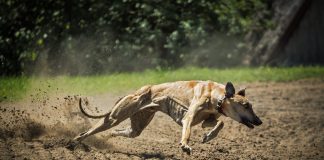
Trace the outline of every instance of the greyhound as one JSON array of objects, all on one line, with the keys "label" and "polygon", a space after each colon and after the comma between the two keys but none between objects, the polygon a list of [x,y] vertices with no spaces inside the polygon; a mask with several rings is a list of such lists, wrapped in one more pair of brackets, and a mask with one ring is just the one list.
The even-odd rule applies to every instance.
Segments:
[{"label": "greyhound", "polygon": [[225,85],[210,81],[179,81],[154,85],[148,85],[141,88],[135,92],[119,99],[111,111],[102,115],[92,115],[86,112],[83,108],[81,98],[79,101],[79,106],[82,113],[91,118],[101,118],[101,120],[89,130],[80,134],[73,139],[77,141],[81,141],[89,136],[109,129],[117,125],[128,118],[131,120],[131,124],[128,128],[112,131],[111,136],[121,136],[133,138],[139,136],[144,129],[150,122],[158,110],[168,115],[177,123],[182,127],[182,134],[180,142],[181,149],[189,155],[192,151],[191,147],[188,144],[191,132],[191,127],[202,122],[202,127],[213,127],[208,133],[203,135],[202,143],[205,143],[215,138],[223,127],[224,123],[217,119],[222,115],[230,118],[245,125],[250,128],[254,128],[254,125],[259,126],[262,122],[252,109],[252,105],[245,96],[245,89],[241,89],[236,93],[233,85],[230,81]]}]

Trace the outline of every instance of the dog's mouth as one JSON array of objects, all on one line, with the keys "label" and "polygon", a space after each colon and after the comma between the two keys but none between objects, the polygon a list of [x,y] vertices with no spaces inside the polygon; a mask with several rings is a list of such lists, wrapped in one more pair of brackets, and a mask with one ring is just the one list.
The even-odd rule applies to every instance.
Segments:
[{"label": "dog's mouth", "polygon": [[262,124],[262,121],[257,117],[255,117],[255,118],[252,122],[245,118],[242,118],[242,119],[241,123],[245,125],[249,128],[253,129],[255,124],[257,126],[258,126]]},{"label": "dog's mouth", "polygon": [[245,120],[241,122],[243,124],[247,126],[248,128],[253,129],[254,127],[255,126],[251,123]]}]

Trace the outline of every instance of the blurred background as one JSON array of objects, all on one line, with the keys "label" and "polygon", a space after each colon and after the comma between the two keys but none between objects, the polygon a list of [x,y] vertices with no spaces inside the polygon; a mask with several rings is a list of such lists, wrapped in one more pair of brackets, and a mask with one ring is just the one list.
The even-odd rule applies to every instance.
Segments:
[{"label": "blurred background", "polygon": [[271,0],[204,0],[200,1],[182,0],[120,0],[116,1],[98,0],[45,0],[24,1],[18,0],[0,0],[0,76],[41,75],[93,75],[147,70],[176,69],[182,67],[195,67],[224,68],[246,66],[279,66],[324,65],[324,29],[324,12],[321,11],[324,1],[318,0],[295,0],[291,1]]},{"label": "blurred background", "polygon": [[[0,159],[236,159],[324,159],[324,11],[324,0],[141,0],[0,0]],[[252,104],[255,112],[263,121],[262,125],[252,130],[228,118],[220,117],[226,125],[215,140],[204,144],[200,143],[204,133],[208,133],[210,129],[193,128],[191,139],[193,154],[187,157],[178,146],[182,129],[167,116],[159,112],[139,137],[132,139],[117,137],[109,137],[109,131],[91,137],[76,147],[71,146],[73,137],[91,127],[97,120],[90,120],[79,111],[79,97],[89,100],[86,109],[90,114],[98,115],[110,111],[119,98],[132,93],[143,85],[171,82],[180,80],[209,80],[224,84],[229,81],[234,83],[236,90],[247,87],[247,97]],[[128,119],[117,127],[126,128],[129,124]]]}]

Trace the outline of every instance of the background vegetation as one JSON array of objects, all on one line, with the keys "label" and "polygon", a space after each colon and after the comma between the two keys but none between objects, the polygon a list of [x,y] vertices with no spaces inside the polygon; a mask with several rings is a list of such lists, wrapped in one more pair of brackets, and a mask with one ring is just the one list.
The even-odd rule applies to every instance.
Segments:
[{"label": "background vegetation", "polygon": [[138,71],[148,69],[158,69],[175,68],[183,66],[217,67],[236,66],[241,64],[242,35],[252,30],[256,31],[273,26],[271,18],[271,0],[204,0],[200,1],[182,0],[147,0],[143,1],[137,0],[100,0],[96,1],[90,0],[35,0],[31,1],[11,0],[1,0],[0,5],[0,68],[2,76],[11,75],[84,75],[110,73],[124,71]]},{"label": "background vegetation", "polygon": [[232,81],[237,82],[270,81],[286,81],[314,77],[323,77],[323,67],[265,68],[237,68],[242,66],[244,49],[243,37],[248,33],[253,32],[253,36],[259,37],[261,32],[277,25],[272,22],[274,0],[204,0],[200,1],[182,0],[113,0],[109,1],[103,0],[45,0],[24,1],[18,0],[1,0],[0,5],[0,100],[11,100],[23,98],[30,93],[40,89],[50,93],[59,90],[69,93],[96,94],[104,92],[119,92],[136,88],[143,85],[159,83],[169,81],[194,79],[209,80],[220,82]]}]

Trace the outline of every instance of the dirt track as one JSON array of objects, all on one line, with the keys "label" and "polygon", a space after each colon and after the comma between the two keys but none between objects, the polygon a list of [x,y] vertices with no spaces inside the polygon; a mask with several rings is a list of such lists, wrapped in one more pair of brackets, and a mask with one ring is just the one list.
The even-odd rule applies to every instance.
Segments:
[{"label": "dirt track", "polygon": [[[224,117],[225,126],[216,139],[206,144],[200,143],[203,135],[208,129],[202,130],[199,125],[194,127],[190,144],[193,149],[193,154],[189,156],[182,152],[179,145],[181,127],[164,114],[158,113],[139,137],[132,139],[120,137],[110,138],[106,136],[109,131],[90,137],[75,148],[71,139],[80,132],[89,128],[95,121],[84,118],[78,110],[76,101],[73,96],[63,96],[58,91],[56,95],[47,96],[46,91],[39,90],[36,94],[31,94],[28,99],[21,102],[0,102],[0,159],[103,159],[289,159],[324,159],[324,80],[316,79],[308,79],[285,83],[260,83],[244,84],[248,87],[247,95],[253,104],[255,112],[263,121],[262,125],[252,130],[229,119]],[[119,95],[107,94],[89,98],[91,103],[102,108],[92,108],[94,113],[108,111]],[[129,122],[127,121],[116,127],[121,128],[127,126]]]}]

